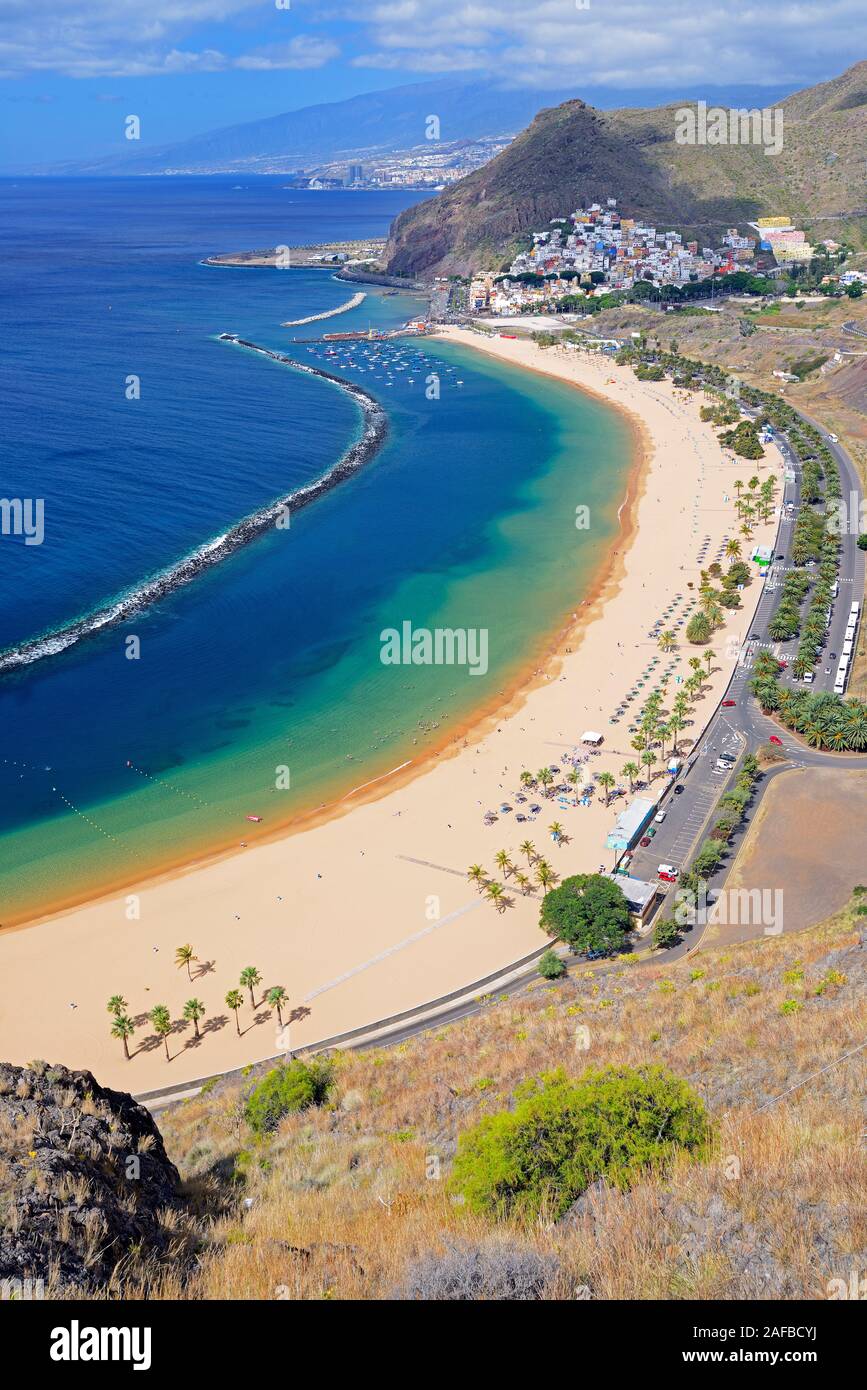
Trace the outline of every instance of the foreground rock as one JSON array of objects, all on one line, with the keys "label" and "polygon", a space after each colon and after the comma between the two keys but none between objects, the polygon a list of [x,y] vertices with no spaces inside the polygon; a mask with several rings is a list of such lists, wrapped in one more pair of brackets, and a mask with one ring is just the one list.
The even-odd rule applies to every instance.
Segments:
[{"label": "foreground rock", "polygon": [[127,1094],[100,1087],[89,1072],[35,1062],[26,1067],[0,1065],[0,1280],[45,1280],[45,1292],[80,1294],[105,1289],[115,1274],[130,1278],[142,1276],[181,1249],[182,1200],[177,1194],[178,1176],[150,1114]]}]

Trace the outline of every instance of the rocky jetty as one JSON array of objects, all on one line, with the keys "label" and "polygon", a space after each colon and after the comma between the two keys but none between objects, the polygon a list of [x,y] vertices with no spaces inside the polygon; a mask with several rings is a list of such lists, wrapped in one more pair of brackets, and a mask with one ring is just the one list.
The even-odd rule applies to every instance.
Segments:
[{"label": "rocky jetty", "polygon": [[95,635],[140,613],[267,532],[288,527],[289,517],[328,491],[373,458],[389,433],[386,413],[375,397],[361,386],[342,377],[224,332],[217,340],[241,347],[308,375],[316,376],[340,388],[359,405],[363,419],[363,434],[325,474],[250,515],[219,536],[135,588],[81,618],[13,648],[0,652],[0,675],[69,649],[85,637]]}]

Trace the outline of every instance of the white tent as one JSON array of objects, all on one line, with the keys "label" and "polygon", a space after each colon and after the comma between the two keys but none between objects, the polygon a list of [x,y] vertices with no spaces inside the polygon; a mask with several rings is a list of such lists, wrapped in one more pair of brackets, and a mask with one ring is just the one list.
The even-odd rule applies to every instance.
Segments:
[{"label": "white tent", "polygon": [[603,740],[602,734],[592,730],[586,730],[581,737],[581,742],[585,744],[600,745]]}]

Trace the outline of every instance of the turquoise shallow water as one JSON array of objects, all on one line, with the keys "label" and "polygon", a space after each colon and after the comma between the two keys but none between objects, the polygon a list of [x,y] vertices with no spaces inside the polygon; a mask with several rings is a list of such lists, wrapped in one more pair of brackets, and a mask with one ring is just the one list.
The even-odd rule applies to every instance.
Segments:
[{"label": "turquoise shallow water", "polygon": [[[417,359],[406,346],[306,359],[359,381],[385,405],[391,426],[386,447],[362,473],[146,614],[0,682],[0,901],[6,922],[274,828],[415,756],[498,696],[573,606],[606,553],[625,488],[631,442],[621,418],[565,386],[443,344],[425,342]],[[361,428],[357,407],[334,387],[215,341],[226,330],[300,358],[308,350],[291,339],[323,329],[283,330],[279,323],[342,303],[352,292],[324,271],[211,270],[198,263],[209,251],[382,231],[400,204],[347,194],[301,196],[264,181],[245,191],[223,181],[151,180],[127,184],[0,185],[3,208],[4,359],[10,440],[3,494],[45,498],[45,542],[38,548],[0,537],[0,644],[20,641],[88,611],[334,463]],[[488,671],[476,676],[459,667],[382,665],[380,633],[408,620],[416,627],[482,628],[488,634]],[[373,292],[359,309],[324,324],[325,332],[404,321],[418,301]],[[141,380],[141,400],[126,401],[123,385],[131,372]],[[575,530],[578,505],[591,507],[591,530]],[[140,659],[126,659],[129,636],[140,639]],[[51,258],[59,227],[67,258]]]}]

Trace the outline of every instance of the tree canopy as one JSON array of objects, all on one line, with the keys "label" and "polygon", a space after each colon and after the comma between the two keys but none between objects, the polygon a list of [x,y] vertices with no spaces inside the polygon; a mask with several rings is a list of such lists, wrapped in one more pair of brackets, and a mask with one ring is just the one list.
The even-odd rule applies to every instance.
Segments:
[{"label": "tree canopy", "polygon": [[622,948],[631,924],[628,904],[620,886],[600,874],[579,874],[566,879],[546,896],[541,909],[540,925],[547,934],[568,943],[580,954],[600,952],[608,954]]}]

